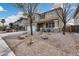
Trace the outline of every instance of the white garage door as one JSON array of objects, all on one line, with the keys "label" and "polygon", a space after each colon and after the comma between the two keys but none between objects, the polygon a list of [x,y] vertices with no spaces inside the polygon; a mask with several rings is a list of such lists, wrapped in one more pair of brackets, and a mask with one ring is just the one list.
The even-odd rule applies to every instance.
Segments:
[{"label": "white garage door", "polygon": [[[37,31],[36,30],[36,27],[34,26],[32,26],[33,32]],[[30,31],[30,26],[27,26],[27,31],[30,32],[31,30]]]}]

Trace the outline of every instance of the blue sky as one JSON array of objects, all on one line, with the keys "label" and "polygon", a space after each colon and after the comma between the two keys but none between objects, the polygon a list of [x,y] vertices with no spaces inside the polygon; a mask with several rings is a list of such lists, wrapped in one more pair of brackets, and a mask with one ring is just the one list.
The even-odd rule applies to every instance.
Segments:
[{"label": "blue sky", "polygon": [[[18,9],[20,8],[17,8],[16,4],[14,3],[0,3],[0,21],[3,17],[5,19],[7,24],[11,22],[13,22],[19,19],[18,14],[18,13],[22,11]],[[46,4],[42,3],[44,4],[40,4],[39,9],[40,11],[38,12],[43,12],[47,11],[51,9],[51,4],[45,3]]]},{"label": "blue sky", "polygon": [[[0,3],[0,6],[4,9],[6,10],[4,11],[0,11],[0,18],[7,17],[11,15],[15,15],[20,11],[16,6],[14,3]],[[50,5],[52,4],[40,4],[39,8],[40,12],[42,12],[50,10],[51,9]]]},{"label": "blue sky", "polygon": [[[6,23],[10,23],[11,22],[16,21],[16,18],[18,21],[18,17],[17,15],[20,11],[21,12],[17,7],[15,3],[0,3],[0,21],[3,17],[6,21]],[[53,7],[53,5],[49,3],[50,4],[46,3],[40,3],[39,9],[38,9],[40,13],[41,11],[41,13],[52,9]],[[71,8],[74,9],[74,7]]]},{"label": "blue sky", "polygon": [[[1,7],[5,10],[7,11],[0,11],[0,18],[5,17],[7,17],[11,15],[16,15],[20,10],[16,7],[15,3],[0,3],[0,7]],[[40,12],[44,12],[49,10],[53,7],[52,4],[48,3],[50,4],[46,3],[41,3],[39,7]]]},{"label": "blue sky", "polygon": [[0,18],[5,17],[7,17],[14,14],[14,15],[18,13],[19,11],[18,7],[17,9],[15,5],[16,4],[8,3],[1,3],[0,6],[6,11],[0,11]]}]

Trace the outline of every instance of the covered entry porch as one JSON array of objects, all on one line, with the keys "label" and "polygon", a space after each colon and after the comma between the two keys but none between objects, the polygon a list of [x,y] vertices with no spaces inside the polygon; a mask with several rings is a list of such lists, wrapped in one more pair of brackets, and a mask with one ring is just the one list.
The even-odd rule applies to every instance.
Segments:
[{"label": "covered entry porch", "polygon": [[54,31],[55,28],[58,28],[59,23],[58,25],[58,20],[48,20],[50,21],[45,21],[37,23],[37,31],[46,31],[44,32],[48,31],[46,32]]}]

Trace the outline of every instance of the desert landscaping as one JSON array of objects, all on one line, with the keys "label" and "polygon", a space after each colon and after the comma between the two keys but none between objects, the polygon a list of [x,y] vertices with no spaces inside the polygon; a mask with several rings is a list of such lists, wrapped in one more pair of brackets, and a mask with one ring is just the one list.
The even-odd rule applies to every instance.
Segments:
[{"label": "desert landscaping", "polygon": [[15,36],[17,37],[13,36],[12,37],[10,36],[3,37],[4,40],[12,50],[16,56],[36,56],[34,55],[39,56],[73,56],[71,55],[75,56],[79,55],[79,49],[78,51],[79,47],[78,45],[79,45],[78,41],[79,42],[78,38],[79,40],[79,34],[75,33],[66,33],[65,37],[62,33],[42,33],[40,34],[39,32],[35,32],[37,33],[34,33],[33,37],[32,35],[32,39],[33,43],[30,45],[27,44],[30,42],[31,36],[28,35],[30,34],[23,34],[19,36]]},{"label": "desert landscaping", "polygon": [[77,3],[10,3],[12,4],[8,3],[2,3],[4,4],[0,4],[0,6],[2,6],[5,12],[2,12],[0,15],[0,19],[1,17],[0,22],[0,56],[79,56],[79,4]]}]

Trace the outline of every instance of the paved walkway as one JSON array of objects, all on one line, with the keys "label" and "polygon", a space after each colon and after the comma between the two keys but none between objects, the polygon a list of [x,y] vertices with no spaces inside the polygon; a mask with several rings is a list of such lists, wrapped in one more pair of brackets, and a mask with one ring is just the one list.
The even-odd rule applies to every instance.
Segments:
[{"label": "paved walkway", "polygon": [[26,33],[26,31],[18,31],[20,32],[15,32],[3,33],[0,34],[0,37],[11,36],[18,36],[24,33]]},{"label": "paved walkway", "polygon": [[21,31],[23,32],[17,32],[5,33],[1,33],[0,36],[0,56],[14,56],[16,55],[12,52],[14,51],[11,51],[11,50],[6,43],[1,37],[9,36],[12,35],[10,36],[14,35],[15,35],[15,36],[19,34],[19,35],[25,33],[25,31]]},{"label": "paved walkway", "polygon": [[0,56],[15,56],[15,55],[8,46],[2,38],[0,36]]}]

